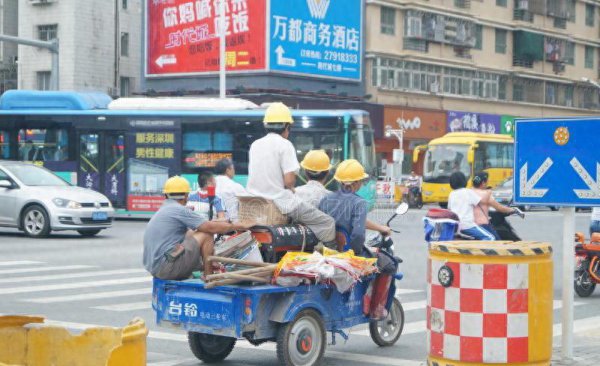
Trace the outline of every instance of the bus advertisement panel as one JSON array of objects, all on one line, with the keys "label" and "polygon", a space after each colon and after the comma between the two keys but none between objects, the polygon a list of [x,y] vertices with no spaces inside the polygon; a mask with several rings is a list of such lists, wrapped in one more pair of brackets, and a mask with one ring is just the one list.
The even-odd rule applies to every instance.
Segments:
[{"label": "bus advertisement panel", "polygon": [[179,173],[179,163],[181,156],[181,133],[174,121],[149,121],[136,120],[129,122],[135,131],[127,134],[128,158],[128,169],[127,210],[132,211],[156,211],[160,206],[164,198],[162,187],[168,178]]},{"label": "bus advertisement panel", "polygon": [[[219,71],[219,39],[217,30],[221,27],[220,1],[204,0],[174,0],[166,1],[148,0],[146,12],[146,76],[169,76],[187,74],[215,73]],[[266,0],[225,0],[225,23],[227,39],[226,64],[228,71],[264,70],[266,66]]]}]

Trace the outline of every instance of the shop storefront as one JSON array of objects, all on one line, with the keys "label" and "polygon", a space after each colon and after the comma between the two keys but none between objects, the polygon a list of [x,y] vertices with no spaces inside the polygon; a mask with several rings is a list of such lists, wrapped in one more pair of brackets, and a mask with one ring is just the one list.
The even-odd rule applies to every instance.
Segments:
[{"label": "shop storefront", "polygon": [[[383,131],[387,128],[404,130],[403,149],[404,147],[404,158],[402,166],[402,170],[403,174],[408,174],[413,169],[412,164],[412,153],[415,147],[426,143],[432,139],[443,136],[446,132],[446,113],[442,111],[406,108],[391,106],[384,106]],[[399,148],[399,143],[397,137],[381,137],[376,140],[376,151],[383,168],[389,162],[393,162],[393,150]],[[419,169],[415,170],[419,173]]]}]

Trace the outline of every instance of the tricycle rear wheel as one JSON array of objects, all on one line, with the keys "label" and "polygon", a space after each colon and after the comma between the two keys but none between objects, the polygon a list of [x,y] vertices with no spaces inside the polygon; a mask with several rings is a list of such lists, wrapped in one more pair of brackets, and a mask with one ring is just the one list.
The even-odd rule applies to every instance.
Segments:
[{"label": "tricycle rear wheel", "polygon": [[231,353],[236,343],[236,339],[228,337],[192,332],[188,332],[188,340],[190,348],[195,356],[200,360],[206,363],[213,363],[222,361]]},{"label": "tricycle rear wheel", "polygon": [[394,345],[402,334],[404,323],[404,314],[402,306],[398,299],[394,298],[388,314],[386,318],[378,321],[374,320],[370,321],[369,326],[370,334],[372,339],[378,346],[385,347]]},{"label": "tricycle rear wheel", "polygon": [[321,361],[325,350],[326,340],[325,328],[321,316],[314,310],[307,309],[300,312],[292,322],[286,324],[282,324],[278,330],[277,341],[277,354],[280,364],[287,366],[309,366],[318,365]]}]

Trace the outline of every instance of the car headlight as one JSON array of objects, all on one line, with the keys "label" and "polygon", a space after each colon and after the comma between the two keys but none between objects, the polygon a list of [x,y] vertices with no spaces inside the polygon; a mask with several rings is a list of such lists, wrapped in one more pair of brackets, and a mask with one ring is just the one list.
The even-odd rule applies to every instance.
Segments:
[{"label": "car headlight", "polygon": [[80,203],[66,199],[60,198],[54,198],[52,201],[56,206],[65,208],[74,209],[78,209],[82,207]]}]

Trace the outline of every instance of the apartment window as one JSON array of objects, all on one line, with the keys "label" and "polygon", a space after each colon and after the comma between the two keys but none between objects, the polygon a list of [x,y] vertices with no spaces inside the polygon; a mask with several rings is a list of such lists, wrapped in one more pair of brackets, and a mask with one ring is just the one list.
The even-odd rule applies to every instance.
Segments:
[{"label": "apartment window", "polygon": [[125,56],[125,57],[129,56],[129,34],[125,32],[122,32],[121,35],[121,56]]},{"label": "apartment window", "polygon": [[595,21],[595,6],[591,4],[585,4],[585,22],[586,26],[592,26],[593,28]]},{"label": "apartment window", "polygon": [[475,43],[474,48],[480,50],[482,49],[482,37],[483,29],[482,25],[476,24],[475,27]]},{"label": "apartment window", "polygon": [[523,85],[521,84],[514,84],[513,87],[513,101],[524,101]]},{"label": "apartment window", "polygon": [[131,78],[127,77],[120,77],[120,96],[122,97],[126,97],[131,95],[131,91],[130,87],[131,83]]},{"label": "apartment window", "polygon": [[567,7],[568,21],[573,22],[577,21],[576,20],[576,0],[567,0]]},{"label": "apartment window", "polygon": [[569,107],[573,107],[573,101],[574,87],[572,86],[567,86],[565,89],[564,94],[565,92],[565,106]]},{"label": "apartment window", "polygon": [[496,0],[496,5],[499,6],[503,7],[507,7],[507,0]]},{"label": "apartment window", "polygon": [[58,25],[56,24],[52,24],[50,25],[39,25],[38,28],[38,39],[44,41],[48,41],[53,40],[57,38],[57,31]]},{"label": "apartment window", "polygon": [[498,99],[502,100],[506,100],[506,94],[507,78],[503,76],[502,75],[499,79],[498,86]]},{"label": "apartment window", "polygon": [[395,33],[395,24],[396,12],[394,8],[382,6],[381,9],[381,33],[385,34],[394,35]]},{"label": "apartment window", "polygon": [[585,68],[592,69],[593,69],[594,63],[594,47],[589,46],[585,46]]},{"label": "apartment window", "polygon": [[506,53],[507,43],[507,31],[502,29],[495,29],[495,52],[497,53],[504,54]]},{"label": "apartment window", "polygon": [[50,90],[51,71],[40,71],[36,73],[37,83],[37,89],[40,90]]},{"label": "apartment window", "polygon": [[125,9],[125,11],[128,7],[128,0],[122,0],[122,9]]},{"label": "apartment window", "polygon": [[549,104],[552,105],[556,104],[556,95],[557,85],[553,83],[546,83],[546,87],[545,104]]},{"label": "apartment window", "polygon": [[566,42],[565,51],[563,58],[563,60],[566,64],[573,65],[575,64],[575,43],[573,42]]}]

